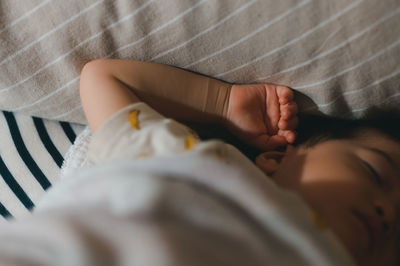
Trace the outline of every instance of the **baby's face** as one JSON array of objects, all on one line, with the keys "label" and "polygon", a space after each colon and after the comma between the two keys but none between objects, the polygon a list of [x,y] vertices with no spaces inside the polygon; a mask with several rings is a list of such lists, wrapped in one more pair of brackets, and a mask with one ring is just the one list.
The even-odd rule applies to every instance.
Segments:
[{"label": "baby's face", "polygon": [[360,265],[394,265],[399,241],[400,181],[400,143],[390,139],[373,130],[368,129],[351,140],[333,140],[320,143],[310,148],[301,147],[289,149],[278,164],[274,163],[275,159],[279,160],[279,153],[264,153],[257,158],[256,162],[259,167],[269,174],[278,185],[298,192],[311,207],[324,219],[327,224],[349,250]]}]

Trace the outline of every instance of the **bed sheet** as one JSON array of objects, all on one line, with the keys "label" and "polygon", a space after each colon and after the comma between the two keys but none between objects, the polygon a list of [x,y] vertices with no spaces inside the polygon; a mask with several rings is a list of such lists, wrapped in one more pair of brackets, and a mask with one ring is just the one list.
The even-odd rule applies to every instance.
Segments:
[{"label": "bed sheet", "polygon": [[374,106],[399,108],[400,98],[400,38],[400,2],[396,0],[327,0],[116,0],[31,0],[0,0],[0,109],[56,120],[82,123],[86,122],[79,98],[79,75],[84,64],[91,60],[103,57],[143,60],[172,65],[235,83],[265,82],[286,85],[295,89],[300,111],[316,112],[345,117],[358,117]]}]

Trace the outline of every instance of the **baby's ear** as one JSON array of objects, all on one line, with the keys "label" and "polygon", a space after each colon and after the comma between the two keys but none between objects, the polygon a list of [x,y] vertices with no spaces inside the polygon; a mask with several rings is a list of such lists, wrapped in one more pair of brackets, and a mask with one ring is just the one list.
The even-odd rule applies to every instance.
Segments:
[{"label": "baby's ear", "polygon": [[270,151],[262,153],[255,158],[256,165],[268,175],[271,176],[277,171],[284,157],[290,153],[295,149],[292,145],[287,145],[286,150],[284,151]]}]

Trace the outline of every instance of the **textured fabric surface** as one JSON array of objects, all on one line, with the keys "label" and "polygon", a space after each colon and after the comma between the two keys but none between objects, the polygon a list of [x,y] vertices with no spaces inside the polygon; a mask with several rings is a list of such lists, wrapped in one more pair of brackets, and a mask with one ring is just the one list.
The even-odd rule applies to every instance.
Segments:
[{"label": "textured fabric surface", "polygon": [[92,136],[89,126],[87,126],[76,136],[75,140],[66,153],[64,157],[64,160],[60,170],[59,178],[61,179],[65,178],[69,174],[70,174],[77,169],[83,167],[91,165],[86,156],[89,144],[91,142]]},{"label": "textured fabric surface", "polygon": [[318,111],[339,116],[358,116],[372,106],[399,107],[400,55],[400,2],[396,0],[381,1],[377,0],[280,0],[121,0],[117,1],[101,0],[36,0],[32,1],[16,0],[1,0],[0,21],[0,109],[58,120],[86,123],[79,99],[79,74],[84,64],[93,59],[104,57],[144,60],[167,64],[191,70],[231,82],[271,82],[290,86],[299,92],[297,96],[301,111]]},{"label": "textured fabric surface", "polygon": [[80,134],[85,126],[63,122],[59,122],[7,112],[2,112],[0,115],[0,220],[12,218],[19,218],[29,213],[45,193],[48,188],[57,181],[60,169],[63,163],[65,154],[75,140],[76,135]]},{"label": "textured fabric surface", "polygon": [[138,160],[150,157],[160,156],[164,156],[186,152],[196,148],[200,140],[196,132],[184,125],[174,120],[165,117],[143,102],[137,102],[124,107],[115,113],[110,117],[101,125],[93,136],[88,148],[87,158],[91,163],[100,164],[111,160],[132,158],[134,160]]}]

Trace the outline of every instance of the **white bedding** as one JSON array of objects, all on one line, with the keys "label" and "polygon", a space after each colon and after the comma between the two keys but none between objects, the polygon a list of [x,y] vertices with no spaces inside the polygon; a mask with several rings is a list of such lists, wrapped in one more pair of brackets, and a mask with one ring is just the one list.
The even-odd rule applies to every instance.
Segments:
[{"label": "white bedding", "polygon": [[118,161],[71,174],[48,191],[34,215],[0,227],[0,264],[17,265],[70,265],[78,266],[91,265],[249,265],[332,265],[350,266],[355,264],[331,232],[313,221],[313,213],[298,196],[288,191],[280,189],[244,157],[230,164],[196,154],[179,155],[138,160]]}]

